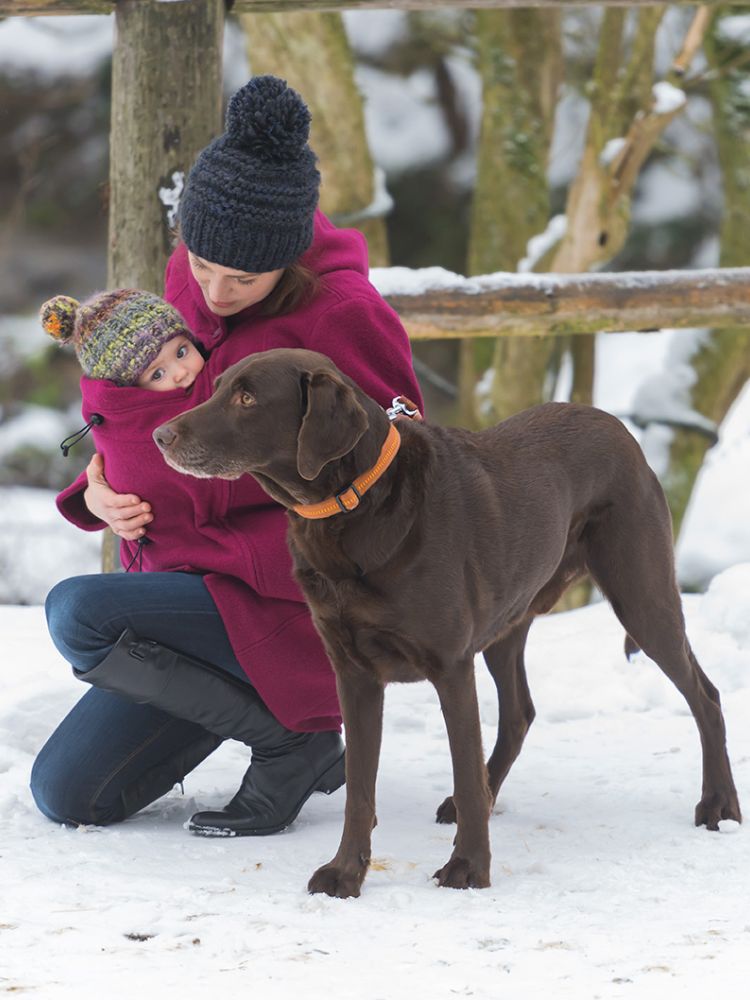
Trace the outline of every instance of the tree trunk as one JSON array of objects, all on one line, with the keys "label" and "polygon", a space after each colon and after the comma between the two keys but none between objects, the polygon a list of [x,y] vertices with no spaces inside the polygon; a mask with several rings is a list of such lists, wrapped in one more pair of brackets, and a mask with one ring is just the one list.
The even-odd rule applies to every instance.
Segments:
[{"label": "tree trunk", "polygon": [[[519,11],[477,12],[476,34],[479,46],[479,66],[483,84],[483,106],[476,187],[473,201],[468,266],[469,275],[516,270],[530,237],[544,229],[549,212],[546,166],[562,69],[559,12]],[[503,340],[494,345],[463,341],[460,350],[459,397],[460,421],[465,426],[476,427],[492,423],[539,400],[539,371],[544,369],[555,343],[542,338]],[[492,366],[491,382],[477,391],[477,375]]]},{"label": "tree trunk", "polygon": [[[711,75],[710,94],[713,106],[715,135],[723,177],[724,208],[721,231],[721,265],[727,267],[735,263],[746,264],[750,257],[750,113],[747,97],[747,70],[737,69],[721,72],[722,65],[736,57],[738,45],[721,40],[716,29],[717,17],[705,47],[709,64],[716,72]],[[750,377],[750,332],[746,327],[713,330],[709,338],[700,346],[691,362],[697,378],[691,390],[691,407],[720,426],[731,405]],[[670,449],[669,462],[663,483],[672,513],[675,537],[679,534],[698,473],[712,441],[704,434],[686,429],[675,429]]]},{"label": "tree trunk", "polygon": [[[161,3],[154,0],[120,0],[116,14],[116,41],[113,58],[110,166],[108,287],[135,287],[162,294],[164,269],[171,247],[175,210],[185,177],[198,152],[221,130],[221,62],[224,16],[224,0],[194,0],[190,3]],[[103,543],[103,570],[115,570],[117,563],[117,539],[109,532]]]},{"label": "tree trunk", "polygon": [[383,218],[383,192],[376,191],[374,166],[366,138],[362,99],[354,80],[354,62],[340,14],[298,12],[246,15],[240,18],[249,40],[249,56],[253,74],[270,73],[282,77],[303,96],[312,114],[311,145],[319,158],[322,177],[321,208],[335,223],[359,229],[367,237],[371,266],[386,266],[388,262],[386,227]]},{"label": "tree trunk", "polygon": [[110,155],[109,284],[136,287],[162,293],[164,268],[171,248],[176,203],[186,175],[196,155],[221,129],[221,61],[224,9],[223,0],[196,0],[190,3],[160,3],[154,0],[122,0],[116,7],[116,40],[112,70],[112,109]]}]

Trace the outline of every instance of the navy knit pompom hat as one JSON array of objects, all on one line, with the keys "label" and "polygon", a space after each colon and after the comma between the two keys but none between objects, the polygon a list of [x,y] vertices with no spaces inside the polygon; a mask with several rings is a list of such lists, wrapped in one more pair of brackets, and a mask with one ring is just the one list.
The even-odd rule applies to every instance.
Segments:
[{"label": "navy knit pompom hat", "polygon": [[208,262],[251,273],[263,273],[291,265],[311,244],[320,180],[315,155],[308,145],[310,113],[302,98],[282,80],[268,75],[255,77],[233,95],[227,111],[225,132],[202,151],[189,174],[179,211],[181,237],[190,251]]}]

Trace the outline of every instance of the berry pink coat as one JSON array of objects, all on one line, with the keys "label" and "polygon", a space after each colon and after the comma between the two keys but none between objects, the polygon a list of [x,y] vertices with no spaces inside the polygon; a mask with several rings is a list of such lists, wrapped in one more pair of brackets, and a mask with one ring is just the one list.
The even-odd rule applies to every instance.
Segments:
[{"label": "berry pink coat", "polygon": [[[185,246],[176,248],[166,269],[165,296],[179,311],[209,353],[209,360],[191,389],[158,393],[138,388],[120,388],[105,380],[81,379],[84,420],[99,413],[104,421],[92,430],[97,449],[104,457],[106,479],[116,492],[134,493],[151,504],[154,516],[142,554],[142,570],[200,572],[217,606],[239,662],[270,709],[289,728],[308,731],[336,728],[340,722],[333,672],[291,571],[291,560],[285,543],[287,513],[270,499],[249,475],[235,481],[205,480],[179,474],[165,464],[150,435],[158,424],[208,398],[214,377],[232,363],[252,353],[278,347],[300,347],[323,352],[385,407],[400,393],[421,404],[421,394],[412,369],[409,343],[401,322],[368,281],[366,243],[356,230],[337,230],[321,213],[316,215],[314,244],[300,261],[321,275],[321,290],[311,302],[285,317],[263,317],[255,305],[225,320],[210,312],[190,271]],[[104,527],[87,509],[82,498],[86,483],[84,473],[57,497],[58,508],[69,521],[88,531]],[[135,543],[121,542],[121,559],[126,566],[136,553]]]}]

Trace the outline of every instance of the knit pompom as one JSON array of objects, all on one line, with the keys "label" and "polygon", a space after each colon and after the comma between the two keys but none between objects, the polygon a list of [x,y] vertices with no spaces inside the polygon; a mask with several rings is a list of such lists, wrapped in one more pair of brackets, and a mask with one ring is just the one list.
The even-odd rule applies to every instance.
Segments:
[{"label": "knit pompom", "polygon": [[63,295],[57,295],[43,304],[39,314],[43,328],[47,334],[60,343],[67,343],[73,336],[77,312],[80,304],[76,299]]},{"label": "knit pompom", "polygon": [[267,75],[253,78],[232,97],[227,110],[226,129],[233,142],[259,159],[274,162],[294,159],[300,154],[308,140],[311,117],[310,113],[302,98],[283,81],[273,76]]}]

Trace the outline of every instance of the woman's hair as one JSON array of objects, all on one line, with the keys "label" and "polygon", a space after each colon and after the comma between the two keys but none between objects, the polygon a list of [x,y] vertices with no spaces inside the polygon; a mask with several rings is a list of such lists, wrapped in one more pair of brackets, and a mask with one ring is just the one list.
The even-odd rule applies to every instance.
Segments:
[{"label": "woman's hair", "polygon": [[[299,307],[311,301],[319,291],[321,283],[320,275],[296,261],[284,268],[284,272],[272,291],[261,303],[260,314],[266,316],[277,316],[289,314]],[[184,242],[179,221],[171,231],[174,246]]]},{"label": "woman's hair", "polygon": [[320,276],[310,269],[298,263],[291,263],[284,271],[281,277],[269,295],[261,302],[260,313],[265,316],[279,316],[291,313],[298,307],[307,303],[313,299],[319,290],[321,281]]}]

